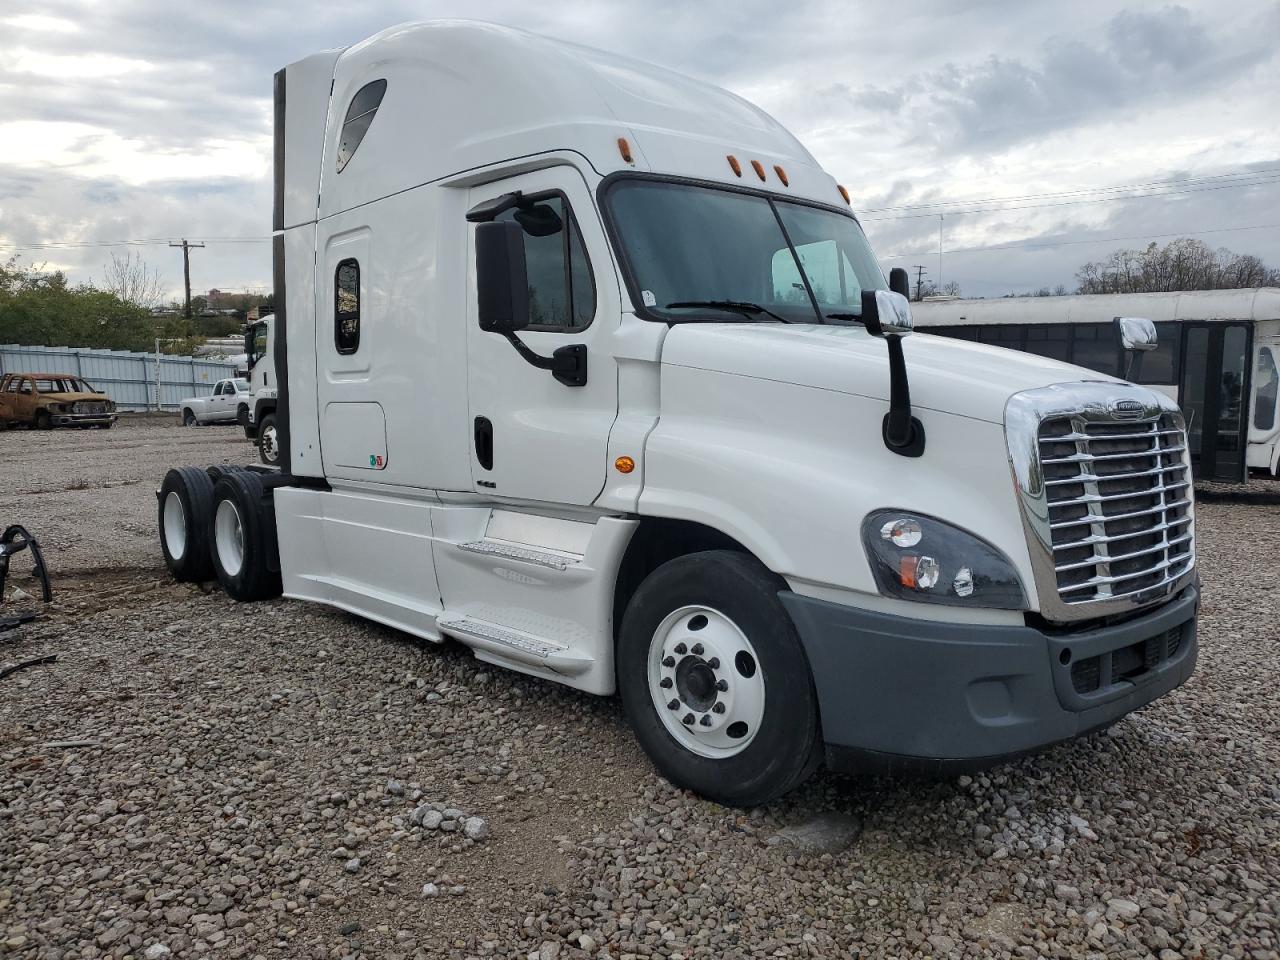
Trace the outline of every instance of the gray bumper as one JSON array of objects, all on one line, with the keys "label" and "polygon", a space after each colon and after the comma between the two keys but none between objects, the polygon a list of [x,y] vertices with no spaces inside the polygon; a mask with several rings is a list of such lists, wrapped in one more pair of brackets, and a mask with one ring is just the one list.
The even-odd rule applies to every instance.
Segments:
[{"label": "gray bumper", "polygon": [[830,765],[841,770],[904,766],[936,770],[977,768],[1100,728],[1177,687],[1191,675],[1196,661],[1198,592],[1193,586],[1156,611],[1119,624],[1069,633],[1053,633],[1026,626],[980,626],[919,620],[873,612],[784,592],[780,595],[798,628],[813,674]]},{"label": "gray bumper", "polygon": [[118,418],[116,414],[95,414],[56,414],[50,416],[50,422],[56,426],[85,425],[102,425],[114,423]]}]

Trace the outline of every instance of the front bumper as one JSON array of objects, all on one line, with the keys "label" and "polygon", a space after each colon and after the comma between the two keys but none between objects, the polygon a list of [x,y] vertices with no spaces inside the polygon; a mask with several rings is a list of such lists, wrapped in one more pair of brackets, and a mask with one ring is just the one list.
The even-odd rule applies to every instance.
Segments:
[{"label": "front bumper", "polygon": [[800,633],[816,686],[828,764],[835,769],[905,768],[936,772],[976,769],[1102,728],[1178,686],[1190,676],[1196,663],[1198,591],[1194,585],[1157,610],[1119,624],[1070,633],[1051,633],[1027,626],[988,626],[919,620],[863,610],[784,592],[780,595]]},{"label": "front bumper", "polygon": [[104,414],[95,413],[91,414],[50,414],[50,422],[56,426],[68,426],[72,425],[87,426],[99,426],[113,423],[119,418],[114,414]]}]

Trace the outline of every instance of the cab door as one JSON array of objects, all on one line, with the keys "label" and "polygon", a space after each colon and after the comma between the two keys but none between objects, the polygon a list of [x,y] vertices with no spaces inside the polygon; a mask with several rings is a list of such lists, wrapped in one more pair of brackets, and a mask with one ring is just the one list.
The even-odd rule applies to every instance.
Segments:
[{"label": "cab door", "polygon": [[472,475],[476,490],[492,496],[573,505],[588,505],[599,495],[606,478],[609,433],[617,413],[618,390],[615,345],[620,319],[620,292],[610,251],[591,193],[579,173],[569,166],[560,166],[472,188],[468,207],[517,191],[521,194],[521,204],[496,218],[522,224],[532,324],[517,335],[533,352],[548,358],[560,347],[579,344],[587,350],[587,377],[584,385],[571,387],[526,361],[505,337],[478,329],[473,225],[468,225],[468,394],[472,441]]}]

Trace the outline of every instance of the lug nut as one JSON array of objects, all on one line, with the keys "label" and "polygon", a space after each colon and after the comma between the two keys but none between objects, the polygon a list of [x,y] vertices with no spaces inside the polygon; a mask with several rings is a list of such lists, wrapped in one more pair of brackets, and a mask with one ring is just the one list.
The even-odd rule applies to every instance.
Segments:
[{"label": "lug nut", "polygon": [[707,664],[713,671],[718,670],[720,666],[720,662],[718,658],[714,657],[707,662]]},{"label": "lug nut", "polygon": [[663,659],[662,664],[665,668],[670,668],[674,667],[676,662],[674,658],[670,656],[668,656]]},{"label": "lug nut", "polygon": [[712,725],[712,720],[709,714],[705,714],[700,718],[699,722],[701,726],[708,727]]},{"label": "lug nut", "polygon": [[727,680],[721,679],[716,682],[716,689],[721,692],[724,692],[728,690],[728,685]]},{"label": "lug nut", "polygon": [[683,724],[691,726],[694,722],[694,714],[690,712],[685,715],[682,719]]},{"label": "lug nut", "polygon": [[679,705],[679,699],[671,699],[667,705],[669,709],[674,710],[678,709]]},{"label": "lug nut", "polygon": [[683,643],[678,643],[674,649],[676,654],[683,656],[687,653],[687,646]]},{"label": "lug nut", "polygon": [[667,689],[671,687],[673,682],[672,679],[668,677],[664,677],[660,682],[660,687]]},{"label": "lug nut", "polygon": [[701,656],[704,652],[704,646],[700,643],[698,643],[693,646],[691,651],[694,655]]},{"label": "lug nut", "polygon": [[725,705],[721,702],[716,702],[712,708],[712,712],[718,714],[724,714],[726,710]]}]

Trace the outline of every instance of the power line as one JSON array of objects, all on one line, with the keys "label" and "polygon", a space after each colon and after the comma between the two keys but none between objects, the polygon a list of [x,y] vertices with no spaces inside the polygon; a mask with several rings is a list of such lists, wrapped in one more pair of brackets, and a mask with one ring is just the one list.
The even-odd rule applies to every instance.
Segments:
[{"label": "power line", "polygon": [[[62,249],[83,249],[119,246],[143,246],[147,245],[164,246],[182,238],[160,238],[105,240],[69,240],[49,241],[24,244],[0,244],[0,249],[19,250]],[[262,243],[272,241],[270,235],[260,237],[202,237],[190,238],[192,242],[211,243]]]},{"label": "power line", "polygon": [[[1143,240],[1165,239],[1171,237],[1198,236],[1228,232],[1247,231],[1265,229],[1280,229],[1280,223],[1258,225],[1158,234],[1154,234],[1088,239],[1007,244],[979,247],[949,249],[942,252],[949,254],[974,253],[1019,249],[1052,248],[1064,246]],[[924,253],[914,253],[883,255],[877,255],[878,260],[904,259],[918,257],[934,256],[937,252],[933,250]]]},{"label": "power line", "polygon": [[[1202,187],[1184,190],[1176,190],[1106,197],[1094,197],[1035,204],[1022,204],[1000,207],[987,207],[965,210],[948,210],[944,213],[952,216],[982,214],[996,212],[1026,210],[1085,204],[1096,204],[1121,201],[1153,199],[1196,193],[1265,185],[1280,182],[1280,176],[1273,176],[1267,179]],[[859,219],[864,222],[932,218],[938,216],[938,211],[930,213],[906,214],[893,216],[871,217],[860,216]]]},{"label": "power line", "polygon": [[1094,194],[1120,192],[1158,186],[1188,186],[1228,179],[1249,178],[1280,174],[1280,167],[1197,177],[1162,179],[1107,187],[1077,188],[1072,190],[1009,196],[928,202],[916,204],[908,204],[864,209],[863,213],[875,213],[930,209],[936,207],[1049,199]]}]

